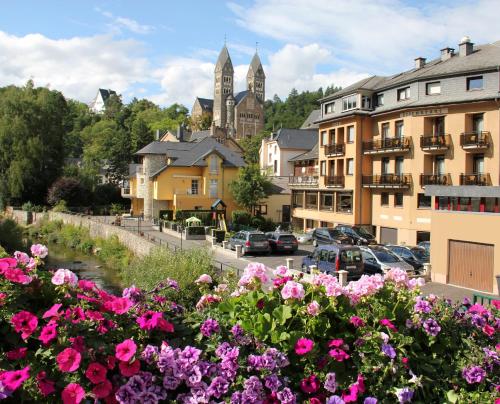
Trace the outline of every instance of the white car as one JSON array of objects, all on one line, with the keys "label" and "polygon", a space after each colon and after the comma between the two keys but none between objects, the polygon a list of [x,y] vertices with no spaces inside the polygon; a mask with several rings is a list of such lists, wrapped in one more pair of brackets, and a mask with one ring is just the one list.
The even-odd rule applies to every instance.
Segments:
[{"label": "white car", "polygon": [[295,235],[299,244],[311,244],[312,242],[312,237],[314,230],[315,229],[312,229],[307,231],[304,233]]},{"label": "white car", "polygon": [[384,273],[393,268],[400,268],[410,274],[414,272],[414,268],[397,255],[385,247],[376,245],[368,247],[364,246],[360,246],[361,251],[365,268],[365,273],[369,274],[380,273]]}]

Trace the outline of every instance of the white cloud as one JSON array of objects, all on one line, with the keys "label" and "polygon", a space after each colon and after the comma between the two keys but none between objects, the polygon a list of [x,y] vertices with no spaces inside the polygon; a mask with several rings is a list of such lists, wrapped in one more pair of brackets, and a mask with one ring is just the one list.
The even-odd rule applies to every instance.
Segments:
[{"label": "white cloud", "polygon": [[21,37],[5,33],[0,30],[0,86],[13,84],[18,86],[23,84],[32,77],[36,85],[45,86],[62,91],[65,96],[88,102],[94,97],[99,87],[113,89],[120,93],[124,92],[135,83],[147,82],[149,68],[147,60],[140,56],[141,46],[138,42],[131,40],[116,40],[111,36],[105,35],[54,40],[39,34],[31,34]]},{"label": "white cloud", "polygon": [[306,45],[312,43],[317,43],[330,50],[338,63],[344,66],[356,66],[360,69],[375,72],[392,72],[411,66],[415,57],[422,56],[433,58],[438,56],[436,50],[448,45],[454,47],[463,35],[468,34],[476,43],[498,41],[497,19],[500,12],[500,2],[496,0],[481,0],[473,2],[460,1],[445,3],[434,2],[428,5],[410,6],[401,0],[359,0],[347,2],[343,0],[264,0],[256,0],[254,4],[246,7],[233,3],[227,4],[237,17],[238,24],[256,33],[282,41]]},{"label": "white cloud", "polygon": [[114,30],[120,31],[121,28],[125,28],[134,33],[139,34],[148,34],[154,31],[155,27],[149,25],[141,24],[135,20],[126,17],[116,16],[110,12],[104,11],[97,7],[95,10],[112,21],[110,25]]}]

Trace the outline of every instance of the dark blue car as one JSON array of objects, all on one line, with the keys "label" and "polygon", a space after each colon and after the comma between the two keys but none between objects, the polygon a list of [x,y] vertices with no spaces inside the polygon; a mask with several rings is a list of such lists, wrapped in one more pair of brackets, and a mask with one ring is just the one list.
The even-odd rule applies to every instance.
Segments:
[{"label": "dark blue car", "polygon": [[334,275],[337,271],[344,270],[348,271],[348,278],[358,278],[364,273],[364,266],[360,247],[349,245],[323,245],[316,248],[313,253],[303,258],[302,265],[301,267],[303,272],[309,272],[310,265],[316,265],[319,271],[325,273]]}]

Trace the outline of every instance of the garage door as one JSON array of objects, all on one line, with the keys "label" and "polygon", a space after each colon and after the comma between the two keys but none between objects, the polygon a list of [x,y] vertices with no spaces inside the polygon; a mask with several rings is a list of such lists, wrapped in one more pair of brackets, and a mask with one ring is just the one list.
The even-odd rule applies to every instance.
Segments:
[{"label": "garage door", "polygon": [[380,230],[380,243],[386,244],[397,244],[397,230],[398,229],[394,228],[381,227]]},{"label": "garage door", "polygon": [[493,293],[494,248],[493,245],[475,243],[453,240],[449,240],[448,251],[448,283],[482,291]]}]

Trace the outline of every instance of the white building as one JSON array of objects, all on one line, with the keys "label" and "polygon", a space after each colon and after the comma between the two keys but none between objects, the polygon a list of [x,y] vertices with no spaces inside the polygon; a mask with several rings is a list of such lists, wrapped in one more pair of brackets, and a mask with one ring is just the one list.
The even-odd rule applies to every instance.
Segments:
[{"label": "white building", "polygon": [[114,90],[106,89],[101,89],[101,87],[98,91],[96,96],[92,102],[90,103],[89,108],[92,112],[97,113],[101,113],[104,111],[105,107],[105,103],[108,98],[112,95],[117,95],[117,94]]}]

